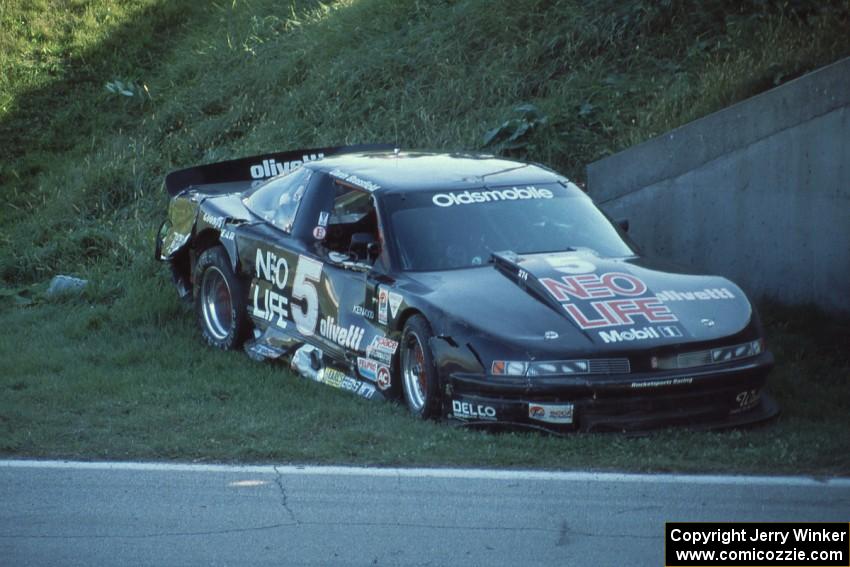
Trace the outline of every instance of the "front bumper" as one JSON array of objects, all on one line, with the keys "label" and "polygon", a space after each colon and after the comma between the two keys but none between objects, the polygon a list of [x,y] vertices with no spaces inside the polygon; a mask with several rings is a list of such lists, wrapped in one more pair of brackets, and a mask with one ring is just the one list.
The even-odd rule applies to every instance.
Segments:
[{"label": "front bumper", "polygon": [[466,424],[508,424],[560,432],[579,431],[639,431],[675,426],[698,428],[716,428],[740,426],[768,419],[779,413],[778,404],[765,392],[766,376],[773,366],[773,357],[768,351],[756,357],[735,363],[693,369],[689,372],[680,370],[610,376],[529,378],[525,377],[487,376],[458,373],[449,375],[445,414]]}]

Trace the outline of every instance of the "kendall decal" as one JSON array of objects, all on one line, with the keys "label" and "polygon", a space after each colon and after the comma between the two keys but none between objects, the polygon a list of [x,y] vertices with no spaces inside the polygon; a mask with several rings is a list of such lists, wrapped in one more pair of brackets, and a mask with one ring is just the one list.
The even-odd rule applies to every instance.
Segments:
[{"label": "kendall decal", "polygon": [[250,174],[253,179],[262,179],[275,176],[292,171],[300,167],[303,163],[320,159],[324,157],[323,153],[317,154],[306,154],[302,156],[302,160],[295,160],[287,162],[279,163],[272,159],[264,159],[261,164],[254,164],[250,166]]},{"label": "kendall decal", "polygon": [[471,192],[469,191],[435,194],[432,198],[432,202],[439,207],[446,207],[495,201],[505,201],[539,199],[551,199],[555,196],[549,189],[539,189],[533,186],[527,186],[524,188],[496,189]]},{"label": "kendall decal", "polygon": [[[591,274],[564,276],[558,279],[548,278],[541,278],[540,282],[555,299],[560,302],[565,310],[581,329],[593,329],[637,324],[641,322],[652,323],[675,323],[679,320],[666,305],[650,293],[645,283],[640,279],[630,274],[618,272],[611,272],[603,274]],[[612,340],[635,340],[618,338]]]}]

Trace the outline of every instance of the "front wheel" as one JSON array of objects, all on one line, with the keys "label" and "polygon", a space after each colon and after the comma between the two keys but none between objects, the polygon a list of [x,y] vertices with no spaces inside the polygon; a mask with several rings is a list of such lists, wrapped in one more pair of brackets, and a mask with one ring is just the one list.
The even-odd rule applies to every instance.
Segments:
[{"label": "front wheel", "polygon": [[196,316],[204,340],[213,347],[225,350],[231,350],[240,347],[249,330],[249,323],[246,311],[246,302],[243,283],[233,273],[226,253],[220,245],[206,250],[199,257],[194,270],[194,291]]},{"label": "front wheel", "polygon": [[440,401],[439,383],[429,341],[432,336],[430,328],[426,319],[419,315],[414,315],[406,322],[402,336],[400,359],[400,370],[405,400],[412,414],[422,419],[427,419],[439,416]]}]

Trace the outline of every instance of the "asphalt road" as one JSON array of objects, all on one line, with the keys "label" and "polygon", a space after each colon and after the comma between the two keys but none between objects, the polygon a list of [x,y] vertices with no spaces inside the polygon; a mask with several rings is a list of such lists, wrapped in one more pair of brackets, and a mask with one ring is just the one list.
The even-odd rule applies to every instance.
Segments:
[{"label": "asphalt road", "polygon": [[724,477],[439,470],[214,466],[0,461],[0,565],[387,565],[391,566],[434,565],[596,565],[662,565],[664,521],[850,521],[850,479],[822,481],[800,478]]}]

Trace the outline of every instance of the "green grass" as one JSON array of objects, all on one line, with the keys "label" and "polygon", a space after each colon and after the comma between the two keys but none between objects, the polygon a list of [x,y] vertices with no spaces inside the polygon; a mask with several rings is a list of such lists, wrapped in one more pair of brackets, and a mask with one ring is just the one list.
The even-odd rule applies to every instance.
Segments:
[{"label": "green grass", "polygon": [[[564,438],[514,434],[494,435],[413,421],[396,405],[367,403],[288,375],[279,365],[255,363],[240,355],[212,352],[201,345],[189,314],[180,307],[163,268],[152,260],[153,233],[165,212],[164,174],[177,167],[279,149],[390,140],[406,148],[481,149],[487,133],[505,123],[508,135],[525,122],[532,127],[511,146],[500,144],[491,149],[548,164],[580,181],[589,162],[850,54],[848,2],[783,4],[714,0],[702,3],[595,0],[494,2],[354,0],[329,4],[316,2],[145,0],[12,0],[0,3],[0,186],[5,207],[0,208],[0,454],[46,457],[187,459],[664,470],[717,470],[848,474],[848,325],[808,311],[765,307],[772,344],[780,360],[772,381],[785,414],[774,424],[745,431],[721,433],[668,432],[636,439],[605,435]],[[41,296],[46,281],[57,272],[78,275],[93,282],[81,298],[49,301]],[[514,109],[526,103],[537,110],[524,116]]]}]

